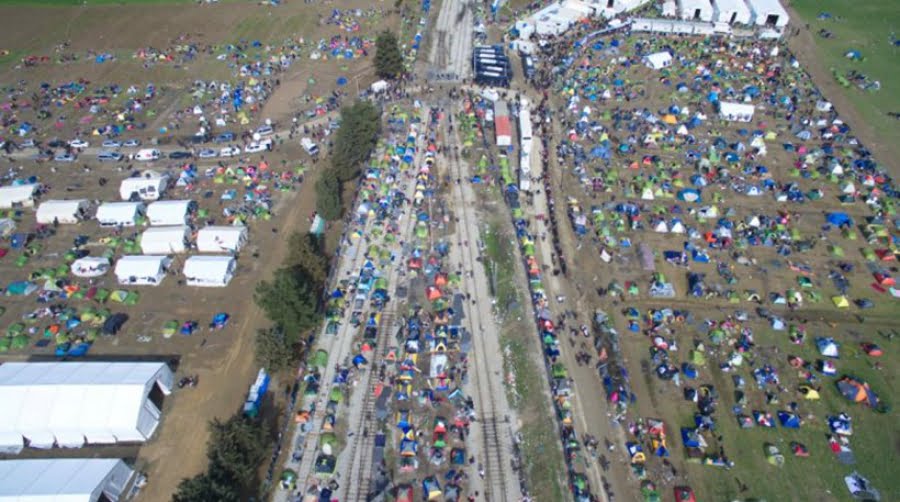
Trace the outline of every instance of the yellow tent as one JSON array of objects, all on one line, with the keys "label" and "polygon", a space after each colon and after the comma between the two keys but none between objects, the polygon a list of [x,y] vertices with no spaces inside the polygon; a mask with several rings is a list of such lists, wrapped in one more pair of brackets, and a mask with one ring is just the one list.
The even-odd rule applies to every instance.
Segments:
[{"label": "yellow tent", "polygon": [[675,116],[671,114],[667,114],[663,117],[663,121],[667,124],[668,124],[672,125],[677,123],[677,120]]},{"label": "yellow tent", "polygon": [[849,307],[849,303],[846,297],[842,295],[840,296],[836,296],[832,297],[832,300],[835,306],[839,308],[845,308]]}]

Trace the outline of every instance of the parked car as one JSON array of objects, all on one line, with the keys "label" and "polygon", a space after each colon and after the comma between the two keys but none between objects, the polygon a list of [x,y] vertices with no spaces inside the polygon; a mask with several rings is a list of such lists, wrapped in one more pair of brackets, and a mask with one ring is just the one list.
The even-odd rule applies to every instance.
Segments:
[{"label": "parked car", "polygon": [[256,153],[265,151],[269,149],[272,143],[271,139],[268,139],[257,142],[252,142],[246,145],[244,149],[244,153]]},{"label": "parked car", "polygon": [[120,141],[109,139],[104,141],[103,142],[101,146],[104,148],[109,149],[113,149],[120,148],[122,145]]},{"label": "parked car", "polygon": [[196,134],[190,137],[190,143],[195,145],[204,143],[209,142],[210,138],[209,134]]},{"label": "parked car", "polygon": [[81,139],[75,139],[68,142],[68,145],[73,148],[84,149],[88,148],[90,144],[86,141]]},{"label": "parked car", "polygon": [[193,155],[191,152],[183,151],[173,151],[175,152],[171,152],[168,156],[169,159],[187,159],[193,157]]},{"label": "parked car", "polygon": [[160,151],[156,149],[142,149],[137,152],[134,158],[138,161],[149,161],[158,160],[161,155]]},{"label": "parked car", "polygon": [[101,151],[98,155],[98,161],[103,162],[118,162],[124,159],[124,155],[119,152],[113,151]]},{"label": "parked car", "polygon": [[211,149],[203,149],[198,152],[198,157],[202,159],[214,158],[218,156],[218,154],[215,150]]},{"label": "parked car", "polygon": [[214,137],[213,142],[219,144],[224,143],[228,143],[234,140],[235,136],[233,132],[222,132]]},{"label": "parked car", "polygon": [[231,157],[239,155],[241,152],[240,148],[236,146],[229,146],[221,149],[219,155],[222,157]]},{"label": "parked car", "polygon": [[264,125],[257,128],[256,133],[263,137],[269,136],[273,134],[274,134],[274,130],[271,125]]},{"label": "parked car", "polygon": [[36,146],[34,140],[32,139],[25,139],[19,146],[24,149],[25,148],[31,148]]},{"label": "parked car", "polygon": [[126,140],[123,144],[123,146],[128,147],[137,147],[141,145],[141,141],[138,139],[128,139],[130,140]]},{"label": "parked car", "polygon": [[34,161],[39,162],[43,162],[52,160],[53,156],[46,152],[39,151],[29,158]]},{"label": "parked car", "polygon": [[59,162],[64,162],[68,163],[75,162],[76,158],[74,154],[62,152],[58,154],[54,157],[54,161]]},{"label": "parked car", "polygon": [[57,139],[53,139],[53,140],[48,141],[47,146],[51,148],[61,148],[66,146],[66,143],[61,140]]}]

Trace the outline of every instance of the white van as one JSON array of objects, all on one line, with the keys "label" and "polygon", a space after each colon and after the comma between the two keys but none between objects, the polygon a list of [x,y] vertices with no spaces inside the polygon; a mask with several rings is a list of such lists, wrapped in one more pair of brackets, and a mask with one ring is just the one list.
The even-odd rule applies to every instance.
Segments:
[{"label": "white van", "polygon": [[304,149],[309,155],[314,157],[318,155],[319,151],[318,147],[309,137],[305,137],[301,139],[301,144]]},{"label": "white van", "polygon": [[135,155],[134,159],[138,161],[151,161],[158,160],[161,155],[160,151],[156,149],[140,149]]}]

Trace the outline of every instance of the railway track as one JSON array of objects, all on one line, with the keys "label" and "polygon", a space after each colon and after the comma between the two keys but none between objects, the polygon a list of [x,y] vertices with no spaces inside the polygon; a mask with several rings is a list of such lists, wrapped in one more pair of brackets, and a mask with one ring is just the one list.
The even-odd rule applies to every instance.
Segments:
[{"label": "railway track", "polygon": [[[509,487],[516,477],[512,470],[512,434],[508,416],[498,413],[497,396],[503,396],[505,391],[501,385],[496,385],[501,377],[494,377],[487,361],[491,354],[485,342],[486,334],[482,324],[493,319],[476,320],[480,315],[467,315],[467,319],[476,354],[471,358],[475,366],[476,388],[476,412],[482,437],[482,454],[484,478],[483,489],[485,500],[489,502],[501,502],[519,500],[522,494],[513,494]],[[479,236],[471,234],[471,228],[477,228],[477,221],[472,213],[476,202],[467,197],[462,185],[455,184],[457,210],[461,216],[457,225],[458,239],[469,244],[459,247],[464,262],[474,269],[480,261],[476,250]],[[455,151],[444,154],[451,172],[451,178],[467,179],[468,175]],[[479,286],[479,281],[472,277],[469,293],[475,305],[491,304],[491,300],[488,293]],[[448,135],[457,143],[459,137]]]}]

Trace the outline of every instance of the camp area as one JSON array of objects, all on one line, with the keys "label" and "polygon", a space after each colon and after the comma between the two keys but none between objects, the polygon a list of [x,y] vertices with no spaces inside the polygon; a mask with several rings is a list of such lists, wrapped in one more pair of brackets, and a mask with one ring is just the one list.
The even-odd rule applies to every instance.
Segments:
[{"label": "camp area", "polygon": [[135,471],[121,459],[66,458],[64,459],[44,459],[0,460],[0,479],[4,480],[0,493],[0,502],[21,502],[45,500],[116,500],[127,495],[135,479]]}]

